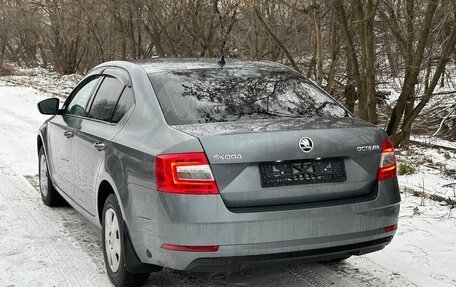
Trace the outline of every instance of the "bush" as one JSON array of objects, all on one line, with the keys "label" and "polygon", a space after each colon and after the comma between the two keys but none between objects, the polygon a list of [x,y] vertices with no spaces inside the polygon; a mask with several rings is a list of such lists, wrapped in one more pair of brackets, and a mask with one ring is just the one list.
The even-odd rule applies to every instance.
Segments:
[{"label": "bush", "polygon": [[400,175],[410,175],[416,173],[416,167],[410,164],[406,163],[400,163],[398,171],[399,176]]},{"label": "bush", "polygon": [[11,65],[5,64],[0,63],[0,76],[6,76],[13,75],[15,71],[14,72],[14,68]]}]

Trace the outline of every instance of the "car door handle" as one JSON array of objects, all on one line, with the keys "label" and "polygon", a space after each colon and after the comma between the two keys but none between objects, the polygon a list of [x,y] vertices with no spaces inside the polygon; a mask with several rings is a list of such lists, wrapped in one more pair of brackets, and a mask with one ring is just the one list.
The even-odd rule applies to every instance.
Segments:
[{"label": "car door handle", "polygon": [[65,131],[64,133],[65,137],[70,138],[74,136],[73,132],[71,131]]},{"label": "car door handle", "polygon": [[93,145],[93,147],[100,151],[104,150],[106,147],[104,143],[102,142],[95,142]]}]

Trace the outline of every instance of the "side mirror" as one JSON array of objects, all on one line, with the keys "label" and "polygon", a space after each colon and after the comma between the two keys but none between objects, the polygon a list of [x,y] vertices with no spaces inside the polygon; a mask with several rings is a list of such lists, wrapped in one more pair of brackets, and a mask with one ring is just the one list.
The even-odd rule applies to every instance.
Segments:
[{"label": "side mirror", "polygon": [[57,98],[52,98],[48,99],[41,101],[37,104],[39,112],[42,114],[49,115],[54,115],[58,114],[59,108],[59,99]]}]

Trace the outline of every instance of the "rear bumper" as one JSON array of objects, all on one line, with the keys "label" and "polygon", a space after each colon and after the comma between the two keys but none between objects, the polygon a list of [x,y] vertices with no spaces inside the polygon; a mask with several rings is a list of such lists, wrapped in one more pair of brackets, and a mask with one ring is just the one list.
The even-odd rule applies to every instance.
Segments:
[{"label": "rear bumper", "polygon": [[[395,231],[385,233],[383,228],[398,223],[400,195],[396,179],[381,182],[369,200],[348,202],[323,206],[311,205],[301,208],[290,209],[285,207],[265,212],[234,212],[226,208],[221,197],[217,195],[209,196],[164,194],[139,186],[129,186],[129,194],[135,194],[122,204],[125,208],[125,218],[135,252],[142,263],[153,264],[181,270],[209,271],[234,270],[259,266],[279,264],[283,262],[299,262],[325,260],[350,255],[357,255],[382,249],[390,242]],[[162,244],[169,244],[189,246],[201,246],[216,245],[220,247],[217,252],[186,252],[161,249]]]},{"label": "rear bumper", "polygon": [[238,271],[246,269],[273,266],[283,264],[302,263],[328,260],[347,257],[353,255],[360,255],[380,250],[392,241],[392,236],[388,236],[380,239],[370,241],[347,245],[308,250],[282,253],[246,256],[228,257],[215,257],[199,258],[193,261],[190,265],[186,267],[186,271],[207,272],[215,272]]}]

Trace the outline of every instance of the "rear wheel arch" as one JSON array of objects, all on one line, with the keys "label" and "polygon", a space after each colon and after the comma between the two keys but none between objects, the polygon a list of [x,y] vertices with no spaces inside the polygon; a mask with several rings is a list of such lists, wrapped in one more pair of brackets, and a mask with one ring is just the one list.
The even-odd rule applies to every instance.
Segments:
[{"label": "rear wheel arch", "polygon": [[101,173],[99,176],[99,181],[97,193],[96,198],[96,209],[97,207],[96,215],[98,215],[98,222],[101,224],[103,210],[106,200],[110,194],[114,194],[116,197],[123,217],[125,220],[125,213],[120,195],[119,194],[117,187],[112,179],[109,175],[105,173]]},{"label": "rear wheel arch", "polygon": [[[145,264],[141,262],[133,246],[134,246],[129,233],[124,211],[119,197],[113,185],[106,178],[100,182],[99,187],[97,198],[97,211],[99,219],[100,224],[103,231],[103,214],[105,205],[108,199],[113,194],[117,200],[117,204],[120,210],[121,216],[123,220],[122,224],[123,242],[123,248],[124,260],[126,271],[133,274],[137,274],[136,278],[138,278],[140,282],[142,277],[146,278],[148,277],[148,273],[160,271],[163,267],[151,264]],[[106,252],[104,245],[103,247],[103,252]],[[105,267],[109,268],[108,266]]]},{"label": "rear wheel arch", "polygon": [[99,185],[97,196],[97,211],[99,219],[100,224],[102,224],[102,216],[104,205],[107,199],[110,194],[115,194],[117,198],[117,196],[115,193],[114,189],[110,183],[106,180],[103,180]]}]

